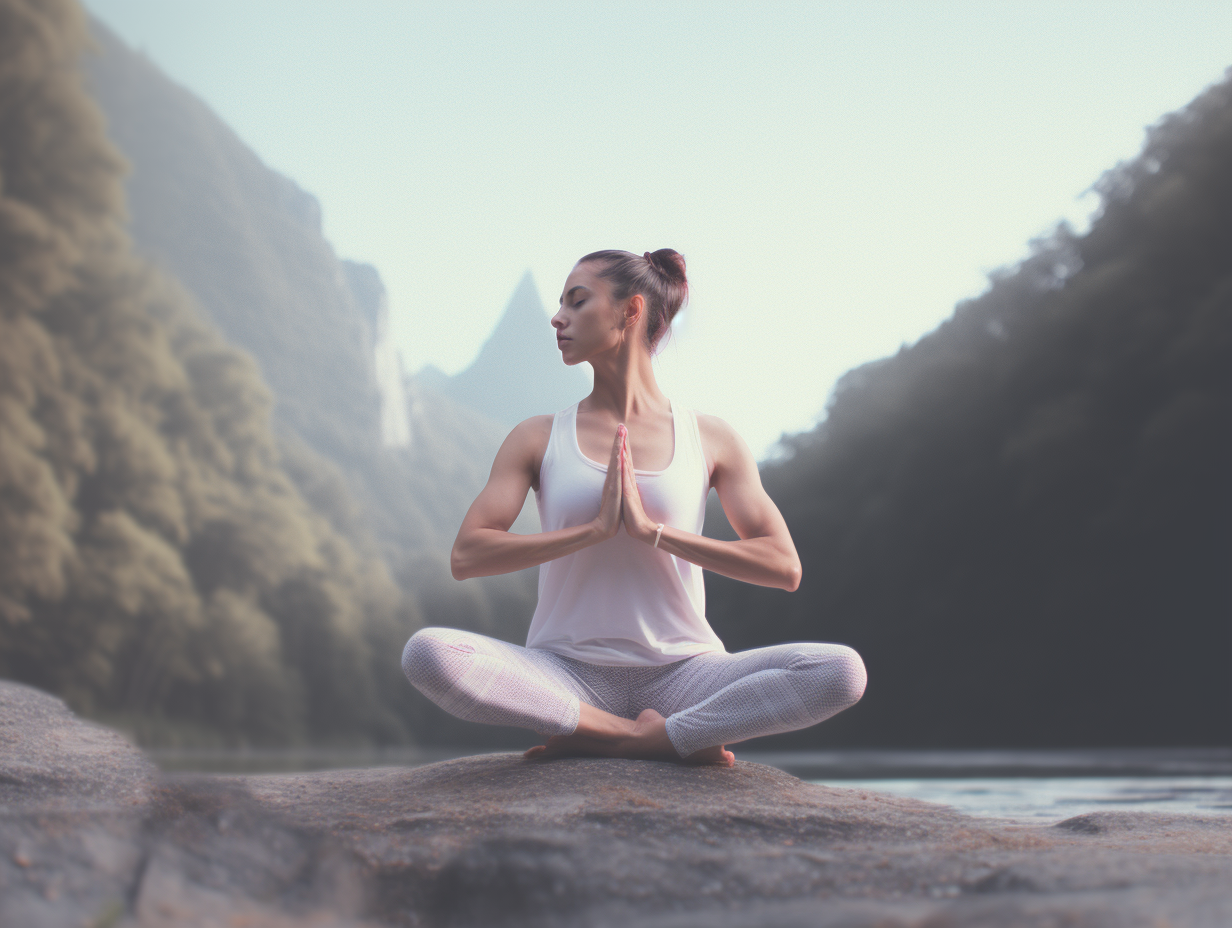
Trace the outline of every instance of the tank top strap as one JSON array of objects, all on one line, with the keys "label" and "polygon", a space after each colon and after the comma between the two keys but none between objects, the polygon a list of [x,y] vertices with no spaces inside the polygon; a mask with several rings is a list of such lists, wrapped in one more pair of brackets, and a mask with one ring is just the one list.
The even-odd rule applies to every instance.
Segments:
[{"label": "tank top strap", "polygon": [[679,417],[680,425],[677,432],[685,452],[685,457],[700,475],[700,479],[703,487],[703,492],[708,493],[710,480],[705,454],[700,435],[700,430],[695,410],[681,408]]},{"label": "tank top strap", "polygon": [[576,414],[577,403],[570,407],[559,411],[554,414],[548,440],[540,466],[539,481],[540,488],[535,492],[538,498],[547,475],[558,465],[562,458],[569,450],[572,439],[572,430],[577,427],[573,418]]}]

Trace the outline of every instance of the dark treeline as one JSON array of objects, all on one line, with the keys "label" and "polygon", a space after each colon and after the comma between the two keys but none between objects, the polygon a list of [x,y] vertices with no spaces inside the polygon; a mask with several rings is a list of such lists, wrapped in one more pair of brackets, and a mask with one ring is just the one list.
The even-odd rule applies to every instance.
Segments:
[{"label": "dark treeline", "polygon": [[107,140],[98,109],[83,88],[77,62],[88,37],[81,9],[67,0],[0,0],[0,546],[0,674],[47,688],[87,713],[126,720],[150,740],[195,731],[194,737],[269,742],[302,740],[403,742],[412,712],[394,655],[420,620],[412,601],[401,596],[382,561],[359,549],[308,502],[289,476],[269,423],[272,398],[251,357],[225,344],[176,283],[135,256],[124,228],[123,161]]},{"label": "dark treeline", "polygon": [[1062,226],[931,334],[892,357],[851,371],[836,386],[820,426],[786,441],[787,460],[763,468],[763,480],[787,518],[804,561],[804,582],[794,595],[757,589],[708,575],[710,618],[730,649],[789,639],[837,640],[857,647],[866,658],[871,679],[864,701],[844,716],[786,742],[798,745],[1200,745],[1232,742],[1232,141],[1232,81],[1226,80],[1153,128],[1140,157],[1109,172],[1097,185],[1103,206],[1089,233],[1078,237]]}]

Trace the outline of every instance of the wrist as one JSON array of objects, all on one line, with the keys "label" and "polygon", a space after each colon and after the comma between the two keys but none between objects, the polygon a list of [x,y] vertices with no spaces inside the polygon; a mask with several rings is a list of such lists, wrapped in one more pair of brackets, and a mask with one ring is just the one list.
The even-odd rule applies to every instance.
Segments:
[{"label": "wrist", "polygon": [[660,529],[660,523],[646,521],[640,524],[637,536],[639,540],[652,545],[659,539],[661,544]]},{"label": "wrist", "polygon": [[619,522],[614,526],[607,525],[603,520],[596,518],[590,524],[590,535],[587,543],[597,543],[609,539],[615,535],[619,527]]}]

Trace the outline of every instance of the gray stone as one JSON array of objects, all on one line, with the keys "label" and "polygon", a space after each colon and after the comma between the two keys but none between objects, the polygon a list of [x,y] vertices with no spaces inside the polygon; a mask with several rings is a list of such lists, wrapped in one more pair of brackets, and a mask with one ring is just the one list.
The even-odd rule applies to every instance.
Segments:
[{"label": "gray stone", "polygon": [[144,802],[158,769],[137,749],[115,731],[79,720],[60,699],[28,686],[0,681],[0,810],[18,803],[24,810],[45,809],[119,809]]},{"label": "gray stone", "polygon": [[865,791],[812,786],[773,768],[739,761],[734,769],[688,768],[657,762],[587,759],[529,762],[514,754],[484,755],[413,768],[381,768],[263,776],[158,776],[137,750],[115,735],[74,719],[57,700],[27,688],[0,683],[3,830],[0,834],[0,925],[283,925],[571,926],[661,928],[745,926],[1071,926],[1232,925],[1232,818],[1097,812],[1048,826],[967,817],[945,807]]}]

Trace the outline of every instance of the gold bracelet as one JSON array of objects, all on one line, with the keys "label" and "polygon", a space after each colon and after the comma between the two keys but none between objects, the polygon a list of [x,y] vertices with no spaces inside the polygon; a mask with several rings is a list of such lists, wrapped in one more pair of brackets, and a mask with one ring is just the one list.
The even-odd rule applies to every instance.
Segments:
[{"label": "gold bracelet", "polygon": [[655,539],[653,545],[654,549],[658,547],[661,537],[663,531],[665,526],[663,523],[657,524],[657,529]]}]

